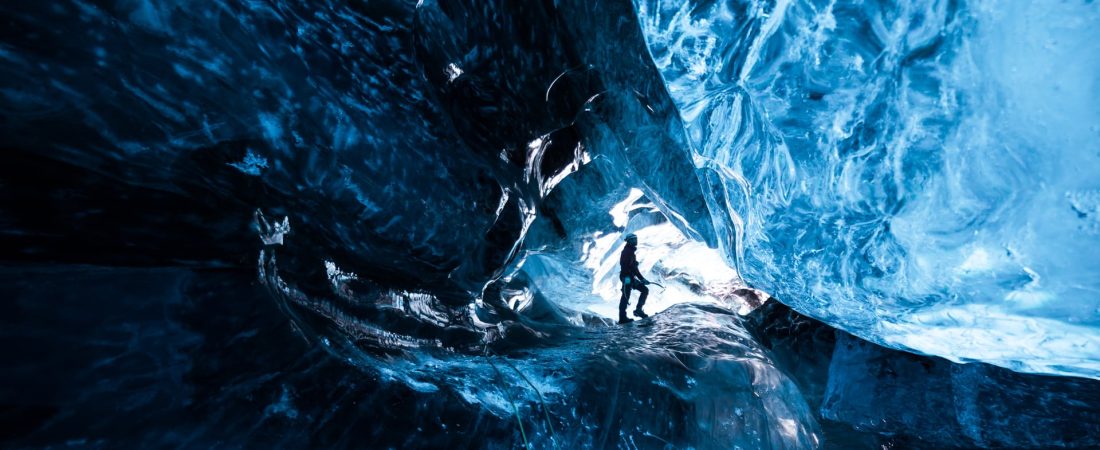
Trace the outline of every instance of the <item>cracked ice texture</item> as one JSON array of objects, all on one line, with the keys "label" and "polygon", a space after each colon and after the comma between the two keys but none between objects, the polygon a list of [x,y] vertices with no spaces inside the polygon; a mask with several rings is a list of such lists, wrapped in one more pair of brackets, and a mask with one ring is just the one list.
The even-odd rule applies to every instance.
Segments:
[{"label": "cracked ice texture", "polygon": [[1026,372],[1100,377],[1100,176],[1100,39],[1100,9],[1084,0],[1042,4],[918,0],[886,2],[808,1],[634,1],[653,58],[680,113],[722,250],[748,280],[797,309],[877,343],[962,361],[980,360]]}]

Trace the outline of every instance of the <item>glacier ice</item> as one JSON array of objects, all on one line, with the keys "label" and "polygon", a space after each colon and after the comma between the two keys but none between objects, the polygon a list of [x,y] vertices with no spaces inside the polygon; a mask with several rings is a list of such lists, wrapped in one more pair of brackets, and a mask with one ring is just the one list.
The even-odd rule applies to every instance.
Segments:
[{"label": "glacier ice", "polygon": [[[941,358],[919,355],[879,346],[800,314],[777,302],[771,301],[747,315],[746,326],[763,347],[769,350],[775,364],[793,377],[810,407],[819,411],[824,432],[832,444],[844,448],[1091,448],[1100,444],[1100,416],[1094,406],[1100,399],[1100,384],[1092,379],[1020,373],[980,362],[956,363]],[[877,436],[860,434],[859,430],[876,432]]]},{"label": "glacier ice", "polygon": [[0,428],[5,444],[21,447],[79,446],[132,447],[250,445],[285,446],[438,448],[458,444],[494,449],[523,446],[516,420],[521,421],[531,448],[681,447],[710,448],[820,448],[820,428],[797,387],[747,332],[737,314],[713,306],[677,305],[642,328],[596,327],[578,329],[549,349],[528,348],[513,354],[460,354],[419,350],[399,353],[328,356],[333,340],[285,326],[286,319],[259,287],[239,283],[235,273],[181,269],[136,268],[111,271],[85,267],[61,266],[45,269],[4,268],[0,273],[0,290],[19,312],[0,317],[0,342],[51,351],[45,356],[28,351],[8,352],[0,379],[20,384],[4,383],[5,414],[13,409],[24,414],[9,418],[26,429]]},{"label": "glacier ice", "polygon": [[876,2],[635,0],[635,6],[651,54],[680,113],[689,140],[686,148],[697,168],[715,227],[736,237],[721,247],[746,279],[806,313],[881,344],[965,361],[980,360],[1026,372],[1100,377],[1100,299],[1096,296],[1100,249],[1095,212],[1100,129],[1099,52],[1100,11],[1087,1],[1046,4],[927,1]]},{"label": "glacier ice", "polygon": [[[0,148],[0,245],[13,250],[1,262],[44,269],[0,269],[10,307],[0,334],[17,353],[0,374],[35,381],[24,368],[48,370],[72,396],[5,391],[35,427],[27,445],[58,445],[57,435],[78,445],[162,446],[176,437],[127,433],[126,422],[162,398],[172,407],[150,416],[152,430],[172,429],[194,444],[355,447],[364,437],[382,446],[513,445],[527,435],[539,445],[813,447],[848,424],[870,432],[855,438],[865,446],[892,445],[894,433],[946,445],[1043,445],[1073,441],[1032,424],[1093,419],[1094,382],[1061,375],[1098,378],[1097,223],[1097,7],[1084,0],[1039,4],[941,0],[854,1],[838,0],[557,0],[550,2],[455,0],[85,1],[0,4],[6,32],[0,44]],[[796,358],[754,340],[737,314],[758,306],[764,290],[807,314],[875,343],[967,363],[983,361],[1019,371],[1056,375],[1050,383],[983,365],[961,365],[885,350],[852,337],[832,338],[830,327],[786,330],[815,340]],[[615,314],[617,251],[626,232],[641,234],[643,270],[666,285],[649,298],[656,320],[627,329],[605,327]],[[28,359],[19,340],[50,351],[79,338],[50,319],[90,336],[71,379],[64,355]],[[126,414],[99,418],[112,387],[143,387],[119,397]],[[953,409],[954,416],[934,417],[904,410],[908,401]],[[1033,394],[1027,389],[1080,386],[1084,399]],[[118,440],[87,438],[84,428]],[[46,312],[55,297],[58,318]]]},{"label": "glacier ice", "polygon": [[1097,384],[1086,379],[1070,377],[1031,376],[981,364],[953,364],[941,359],[924,358],[902,353],[892,354],[887,350],[846,334],[839,334],[829,369],[829,378],[821,408],[822,418],[847,422],[860,429],[919,436],[921,440],[946,446],[1005,447],[1090,447],[1100,444],[1100,437],[1096,432],[1100,417],[1091,404],[1100,397]]}]

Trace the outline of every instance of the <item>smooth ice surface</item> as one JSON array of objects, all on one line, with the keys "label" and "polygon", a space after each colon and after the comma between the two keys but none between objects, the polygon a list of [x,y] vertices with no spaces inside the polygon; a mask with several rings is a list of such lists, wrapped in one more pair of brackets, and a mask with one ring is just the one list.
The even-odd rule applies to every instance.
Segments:
[{"label": "smooth ice surface", "polygon": [[736,242],[717,241],[748,281],[808,314],[875,342],[963,361],[980,360],[1026,372],[1100,377],[1100,74],[1100,8],[1088,1],[1042,2],[939,1],[859,2],[837,1],[689,1],[635,0],[634,4],[653,59],[681,116],[715,229],[732,231]]}]

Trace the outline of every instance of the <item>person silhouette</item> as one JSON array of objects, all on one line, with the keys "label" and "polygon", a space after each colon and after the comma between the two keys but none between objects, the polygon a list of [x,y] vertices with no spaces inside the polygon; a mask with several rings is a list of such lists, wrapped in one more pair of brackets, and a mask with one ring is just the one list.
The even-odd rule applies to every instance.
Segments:
[{"label": "person silhouette", "polygon": [[634,322],[626,314],[626,309],[629,303],[632,290],[636,290],[640,292],[637,304],[633,312],[634,316],[645,319],[649,316],[642,309],[648,296],[649,291],[646,285],[651,283],[641,275],[638,265],[636,254],[638,240],[636,234],[630,233],[625,236],[626,243],[620,256],[620,279],[622,283],[622,293],[619,305],[619,324]]}]

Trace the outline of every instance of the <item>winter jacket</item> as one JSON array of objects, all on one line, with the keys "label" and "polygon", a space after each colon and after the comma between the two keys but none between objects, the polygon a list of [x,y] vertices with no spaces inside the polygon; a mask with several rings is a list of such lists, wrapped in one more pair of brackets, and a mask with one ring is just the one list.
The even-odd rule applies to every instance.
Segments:
[{"label": "winter jacket", "polygon": [[620,279],[627,277],[633,277],[641,280],[645,280],[643,276],[641,275],[636,257],[636,245],[632,245],[628,243],[625,246],[620,256]]}]

